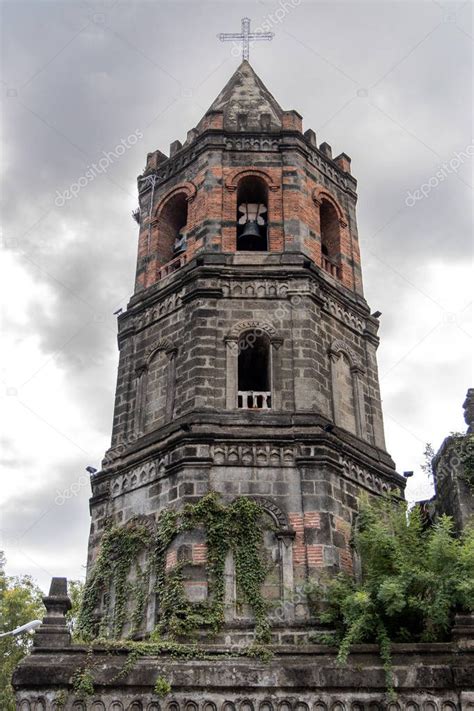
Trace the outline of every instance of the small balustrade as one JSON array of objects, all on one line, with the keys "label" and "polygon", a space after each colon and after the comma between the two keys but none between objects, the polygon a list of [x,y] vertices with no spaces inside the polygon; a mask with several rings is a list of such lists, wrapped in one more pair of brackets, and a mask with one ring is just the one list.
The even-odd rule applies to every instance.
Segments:
[{"label": "small balustrade", "polygon": [[340,266],[331,260],[326,256],[322,254],[322,265],[323,269],[333,276],[339,279],[341,278],[341,270]]},{"label": "small balustrade", "polygon": [[238,391],[238,409],[271,409],[271,392],[265,391]]},{"label": "small balustrade", "polygon": [[157,279],[160,280],[164,278],[174,272],[186,264],[186,255],[187,254],[183,253],[178,256],[164,265],[158,268],[157,275]]}]

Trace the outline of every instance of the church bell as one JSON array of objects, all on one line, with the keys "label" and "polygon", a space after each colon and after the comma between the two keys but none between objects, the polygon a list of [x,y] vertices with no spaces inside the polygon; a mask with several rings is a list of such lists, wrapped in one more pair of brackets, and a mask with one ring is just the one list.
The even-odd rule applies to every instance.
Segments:
[{"label": "church bell", "polygon": [[265,226],[265,219],[262,215],[267,212],[266,206],[261,203],[244,203],[239,206],[239,212],[242,213],[237,223],[242,226],[238,239],[238,249],[245,251],[260,251],[266,249],[266,237],[262,233]]},{"label": "church bell", "polygon": [[259,237],[260,233],[258,225],[256,220],[249,220],[246,224],[241,234],[241,238],[249,237]]}]

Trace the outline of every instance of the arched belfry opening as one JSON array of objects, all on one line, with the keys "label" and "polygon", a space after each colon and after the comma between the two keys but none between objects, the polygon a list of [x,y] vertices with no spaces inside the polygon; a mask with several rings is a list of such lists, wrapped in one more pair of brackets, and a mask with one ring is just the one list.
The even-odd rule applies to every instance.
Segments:
[{"label": "arched belfry opening", "polygon": [[237,251],[267,251],[268,247],[268,191],[266,183],[260,177],[251,175],[241,179],[238,185],[237,196]]},{"label": "arched belfry opening", "polygon": [[337,272],[340,262],[340,226],[338,214],[333,204],[327,200],[323,199],[320,206],[320,224],[321,246],[323,260],[323,265],[325,269],[336,276],[340,276]]},{"label": "arched belfry opening", "polygon": [[238,345],[238,409],[271,409],[271,351],[270,340],[266,334],[257,335],[250,331],[240,337]]},{"label": "arched belfry opening", "polygon": [[186,229],[188,218],[188,201],[185,192],[179,192],[171,197],[165,204],[159,215],[158,222],[158,239],[157,256],[159,265],[163,265],[170,261],[186,250]]}]

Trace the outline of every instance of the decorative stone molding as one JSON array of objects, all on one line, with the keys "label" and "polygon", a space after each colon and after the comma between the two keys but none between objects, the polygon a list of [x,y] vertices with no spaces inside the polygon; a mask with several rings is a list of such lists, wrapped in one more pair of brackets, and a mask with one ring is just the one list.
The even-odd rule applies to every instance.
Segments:
[{"label": "decorative stone molding", "polygon": [[357,355],[351,347],[342,340],[336,339],[332,343],[329,349],[329,355],[337,357],[341,353],[345,354],[349,361],[351,366],[351,371],[354,369],[362,373],[366,372],[360,360]]},{"label": "decorative stone molding", "polygon": [[252,137],[229,137],[226,139],[225,150],[236,150],[267,151],[275,152],[279,150],[279,146],[281,142],[281,138],[272,138],[261,136],[256,136]]},{"label": "decorative stone molding", "polygon": [[124,525],[127,528],[131,528],[136,525],[144,526],[148,531],[151,535],[155,532],[156,528],[154,517],[152,515],[148,516],[146,515],[140,514],[134,516],[126,521]]},{"label": "decorative stone molding", "polygon": [[225,184],[226,189],[231,192],[236,191],[239,183],[243,178],[250,177],[254,177],[261,178],[266,184],[270,191],[276,191],[280,189],[280,185],[275,183],[270,175],[263,170],[256,168],[248,168],[235,173]]},{"label": "decorative stone molding", "polygon": [[[460,708],[457,694],[435,694],[435,698],[426,699],[424,692],[406,694],[387,704],[386,695],[376,691],[365,691],[354,694],[329,693],[305,694],[304,699],[283,694],[272,694],[270,698],[264,694],[244,697],[214,696],[213,700],[207,696],[196,701],[189,700],[189,695],[178,696],[174,694],[170,699],[157,703],[151,694],[135,697],[127,690],[121,697],[125,701],[111,700],[103,701],[94,696],[89,700],[75,700],[69,708],[73,711],[368,711],[444,711],[456,711]],[[54,701],[54,695],[50,692],[46,695],[28,694],[28,698],[24,698],[18,701],[18,711],[58,711],[63,707]],[[466,711],[474,708],[474,699],[466,697]]]},{"label": "decorative stone molding", "polygon": [[147,365],[149,364],[155,354],[160,351],[165,351],[169,355],[175,353],[177,349],[176,348],[169,339],[161,339],[156,343],[152,347],[148,348],[145,354],[145,360]]},{"label": "decorative stone molding", "polygon": [[402,496],[403,494],[397,486],[388,484],[383,478],[372,472],[362,467],[346,457],[340,455],[339,461],[342,466],[343,475],[371,490],[379,494],[393,493]]},{"label": "decorative stone molding", "polygon": [[276,281],[246,281],[244,282],[222,282],[221,285],[224,297],[243,298],[265,298],[278,296],[285,298],[287,295],[289,287],[288,284],[280,284]]},{"label": "decorative stone molding", "polygon": [[365,320],[360,317],[356,314],[343,307],[340,303],[333,299],[329,295],[323,294],[323,308],[342,322],[360,333],[363,333],[365,328]]},{"label": "decorative stone molding", "polygon": [[138,467],[131,469],[124,473],[119,474],[114,477],[114,482],[111,486],[111,493],[112,497],[119,496],[127,491],[131,491],[138,487],[153,481],[158,476],[163,474],[168,460],[164,458],[158,461],[149,461]]},{"label": "decorative stone molding", "polygon": [[259,466],[263,467],[268,466],[294,466],[296,453],[295,448],[291,447],[280,447],[272,445],[245,445],[220,444],[211,446],[211,455],[216,465],[237,466]]},{"label": "decorative stone molding", "polygon": [[[96,482],[93,477],[91,480],[91,485],[92,493],[93,497],[102,496],[105,498],[109,495],[110,487],[110,482],[106,481]],[[104,457],[104,461],[108,462]],[[121,456],[118,453],[117,456]]]},{"label": "decorative stone molding", "polygon": [[157,321],[162,317],[173,311],[181,305],[182,301],[182,291],[167,297],[154,306],[149,308],[138,316],[133,317],[133,326],[135,330],[139,330]]},{"label": "decorative stone molding", "polygon": [[271,341],[277,337],[277,332],[273,325],[265,321],[245,320],[246,321],[241,321],[233,325],[228,334],[225,340],[236,340],[244,333],[248,331],[257,332],[261,332],[267,335]]},{"label": "decorative stone molding", "polygon": [[273,501],[264,497],[256,495],[247,497],[255,501],[271,516],[280,529],[287,530],[290,528],[288,517],[284,511]]},{"label": "decorative stone molding", "polygon": [[[140,193],[144,193],[151,188],[145,179],[150,176],[155,176],[155,185],[159,185],[182,170],[197,158],[210,142],[215,143],[217,139],[215,135],[211,137],[204,134],[196,139],[190,148],[184,147],[175,157],[167,159],[158,169],[148,171],[145,175],[138,177],[138,188]],[[281,143],[285,141],[285,137],[277,136],[264,136],[257,134],[253,136],[229,136],[221,141],[226,150],[265,150],[278,151]],[[323,158],[318,150],[311,150],[305,141],[304,148],[310,163],[314,166],[330,180],[344,189],[350,188],[354,192],[356,186],[355,179],[341,171],[334,162]]]}]

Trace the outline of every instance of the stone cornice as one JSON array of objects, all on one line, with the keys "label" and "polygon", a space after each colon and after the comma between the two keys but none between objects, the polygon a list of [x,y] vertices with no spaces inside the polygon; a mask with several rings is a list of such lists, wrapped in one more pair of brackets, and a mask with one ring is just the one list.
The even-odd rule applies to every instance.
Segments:
[{"label": "stone cornice", "polygon": [[[269,447],[267,466],[277,465],[271,454],[271,448],[281,449],[280,466],[295,466],[297,461],[304,461],[315,457],[315,451],[330,450],[336,467],[342,468],[344,461],[352,462],[361,469],[374,472],[398,488],[405,487],[405,479],[396,473],[393,462],[387,453],[337,427],[330,433],[324,431],[327,419],[316,413],[252,413],[241,411],[220,411],[212,412],[195,410],[188,415],[130,443],[118,445],[108,451],[104,459],[102,471],[95,475],[92,481],[94,486],[131,468],[141,466],[150,459],[166,462],[166,473],[186,462],[207,466],[213,463],[218,464],[212,452],[222,443],[229,447]],[[266,466],[262,458],[259,465]],[[177,453],[186,451],[186,455]],[[100,487],[95,491],[100,494]]]},{"label": "stone cornice", "polygon": [[326,156],[316,147],[310,144],[304,136],[298,131],[281,130],[281,132],[255,133],[246,132],[232,133],[214,129],[209,129],[198,135],[189,146],[185,146],[174,155],[166,160],[157,169],[146,171],[137,178],[140,198],[145,195],[151,190],[150,183],[144,184],[140,191],[140,183],[141,179],[152,174],[156,176],[155,188],[165,183],[185,168],[207,150],[214,150],[252,152],[264,152],[278,153],[290,150],[296,150],[306,157],[309,163],[317,169],[340,188],[346,191],[356,198],[357,181],[353,176],[345,172],[331,159]]},{"label": "stone cornice", "polygon": [[[325,274],[303,254],[265,253],[265,277],[261,275],[261,263],[257,259],[255,263],[235,264],[235,255],[229,254],[201,253],[198,262],[194,260],[168,278],[134,295],[129,303],[128,310],[119,317],[119,342],[136,330],[144,327],[186,302],[198,297],[213,298],[232,296],[231,292],[225,293],[226,284],[236,284],[240,281],[251,280],[254,284],[275,281],[282,287],[282,277],[287,284],[293,280],[305,280],[311,287],[302,289],[287,288],[288,297],[308,297],[318,302],[329,313],[343,322],[350,328],[378,344],[378,338],[372,331],[366,328],[366,321],[371,321],[369,307],[365,301],[348,290],[332,284]],[[156,312],[153,318],[146,315],[147,310]],[[213,283],[208,285],[204,284],[206,277]],[[285,298],[280,288],[277,296]],[[132,320],[136,321],[134,326],[129,326]],[[256,291],[251,298],[258,297]]]}]

